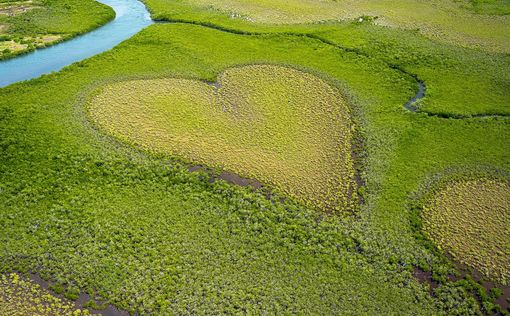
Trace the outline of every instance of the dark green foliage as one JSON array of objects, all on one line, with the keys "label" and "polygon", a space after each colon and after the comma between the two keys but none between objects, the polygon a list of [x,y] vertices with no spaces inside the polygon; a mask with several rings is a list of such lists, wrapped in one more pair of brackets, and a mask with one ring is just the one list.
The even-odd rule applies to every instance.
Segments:
[{"label": "dark green foliage", "polygon": [[107,306],[106,303],[101,304],[99,305],[95,300],[91,299],[90,299],[82,306],[85,308],[87,308],[97,310],[104,310],[106,307]]},{"label": "dark green foliage", "polygon": [[80,293],[79,289],[73,288],[69,288],[65,291],[64,296],[64,297],[70,300],[74,300],[78,299]]},{"label": "dark green foliage", "polygon": [[64,287],[62,285],[58,284],[52,284],[54,285],[50,285],[49,289],[56,293],[57,294],[62,294],[64,291]]},{"label": "dark green foliage", "polygon": [[[481,312],[475,299],[468,294],[463,287],[454,286],[448,285],[450,286],[442,286],[438,288],[434,291],[436,298],[436,302],[438,309],[442,311],[446,315],[480,315]],[[459,304],[460,301],[463,304]]]},{"label": "dark green foliage", "polygon": [[490,290],[490,292],[489,297],[494,301],[498,299],[502,294],[502,290],[499,288],[495,287]]},{"label": "dark green foliage", "polygon": [[471,0],[471,9],[478,13],[483,14],[487,14],[506,15],[510,14],[510,0]]}]

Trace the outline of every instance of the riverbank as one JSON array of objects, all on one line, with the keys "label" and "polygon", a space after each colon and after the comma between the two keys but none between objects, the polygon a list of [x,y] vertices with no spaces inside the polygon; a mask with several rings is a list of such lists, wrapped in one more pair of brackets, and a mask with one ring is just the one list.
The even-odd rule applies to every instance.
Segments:
[{"label": "riverbank", "polygon": [[9,59],[19,55],[56,44],[93,30],[107,23],[115,18],[115,13],[112,8],[102,3],[91,0],[72,0],[58,1],[54,0],[46,1],[9,1],[0,3],[0,60]]},{"label": "riverbank", "polygon": [[0,87],[5,86],[20,81],[36,78],[42,75],[57,71],[69,65],[100,53],[109,49],[129,38],[145,27],[152,23],[150,16],[144,5],[140,2],[136,0],[100,0],[106,5],[111,6],[117,15],[114,20],[99,28],[93,31],[79,36],[72,39],[47,48],[37,50],[33,52],[8,60],[0,62]]}]

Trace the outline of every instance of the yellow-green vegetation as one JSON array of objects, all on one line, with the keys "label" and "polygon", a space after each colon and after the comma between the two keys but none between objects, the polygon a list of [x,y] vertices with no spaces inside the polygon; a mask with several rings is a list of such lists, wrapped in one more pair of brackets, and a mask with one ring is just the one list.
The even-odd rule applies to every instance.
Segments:
[{"label": "yellow-green vegetation", "polygon": [[42,35],[44,36],[18,38],[17,40],[12,39],[8,40],[0,41],[0,56],[12,54],[15,55],[18,53],[26,51],[32,48],[42,48],[60,41],[63,37],[60,35]]},{"label": "yellow-green vegetation", "polygon": [[445,250],[457,260],[479,271],[489,278],[504,284],[510,285],[510,183],[493,180],[474,180],[472,181],[462,181],[451,184],[443,190],[436,194],[428,206],[424,208],[424,227],[427,234],[440,248]]},{"label": "yellow-green vegetation", "polygon": [[454,42],[463,46],[478,47],[498,52],[510,52],[510,36],[508,30],[510,15],[495,15],[491,16],[479,14],[476,11],[491,12],[490,3],[473,2],[465,0],[456,1],[450,0],[434,0],[430,1],[412,0],[343,0],[339,1],[327,0],[302,0],[298,1],[272,0],[185,0],[170,2],[166,0],[145,0],[157,18],[183,20],[192,15],[202,14],[211,16],[218,15],[224,15],[236,20],[265,24],[291,24],[354,20],[360,22],[372,22],[379,25],[418,31],[428,37],[446,43]]},{"label": "yellow-green vegetation", "polygon": [[17,273],[0,274],[0,315],[19,316],[35,315],[40,316],[50,315],[73,316],[78,316],[91,315],[89,311],[75,308],[74,303],[61,299],[53,295],[38,284],[28,279],[21,277]]},{"label": "yellow-green vegetation", "polygon": [[91,102],[91,117],[105,129],[125,140],[153,151],[174,154],[196,162],[224,168],[246,176],[253,177],[276,187],[288,195],[325,209],[347,210],[352,204],[351,193],[355,192],[353,160],[351,151],[354,129],[349,108],[338,89],[317,76],[290,68],[272,65],[252,65],[228,69],[219,76],[217,84],[210,84],[202,81],[182,79],[159,79],[116,82],[103,87]]},{"label": "yellow-green vegetation", "polygon": [[60,42],[98,27],[113,19],[115,14],[111,8],[107,6],[92,0],[34,0],[22,1],[0,0],[0,60]]}]

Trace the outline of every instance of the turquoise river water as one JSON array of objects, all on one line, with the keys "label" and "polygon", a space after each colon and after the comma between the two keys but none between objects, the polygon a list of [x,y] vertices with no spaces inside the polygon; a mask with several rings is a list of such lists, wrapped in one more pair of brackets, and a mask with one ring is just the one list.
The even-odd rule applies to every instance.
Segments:
[{"label": "turquoise river water", "polygon": [[16,82],[32,79],[51,72],[57,71],[68,65],[95,55],[112,48],[121,42],[129,38],[147,26],[153,23],[145,6],[139,0],[97,0],[111,7],[115,10],[116,16],[114,20],[103,26],[93,31],[61,43],[4,61],[0,61],[0,88]]}]

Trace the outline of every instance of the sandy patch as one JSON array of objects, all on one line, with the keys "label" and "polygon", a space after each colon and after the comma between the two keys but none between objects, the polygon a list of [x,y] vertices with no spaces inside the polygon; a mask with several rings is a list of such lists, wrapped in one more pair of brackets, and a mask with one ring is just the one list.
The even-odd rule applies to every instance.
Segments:
[{"label": "sandy patch", "polygon": [[0,42],[0,52],[2,52],[6,49],[8,49],[12,52],[15,52],[27,49],[28,45],[26,44],[21,44],[17,42],[10,40],[12,41],[6,41]]},{"label": "sandy patch", "polygon": [[38,7],[33,4],[33,1],[24,1],[22,2],[16,2],[5,4],[0,4],[0,15],[14,16],[28,12],[28,11]]}]

